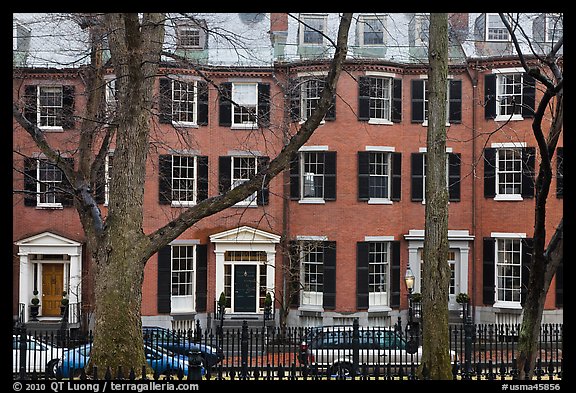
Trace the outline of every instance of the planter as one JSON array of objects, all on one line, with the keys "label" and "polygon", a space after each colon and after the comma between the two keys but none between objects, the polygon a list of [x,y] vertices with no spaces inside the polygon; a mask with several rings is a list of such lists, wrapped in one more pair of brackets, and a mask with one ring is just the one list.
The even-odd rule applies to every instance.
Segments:
[{"label": "planter", "polygon": [[38,304],[34,305],[33,303],[31,306],[30,304],[30,321],[38,321],[37,317],[39,314],[39,309],[40,305]]}]

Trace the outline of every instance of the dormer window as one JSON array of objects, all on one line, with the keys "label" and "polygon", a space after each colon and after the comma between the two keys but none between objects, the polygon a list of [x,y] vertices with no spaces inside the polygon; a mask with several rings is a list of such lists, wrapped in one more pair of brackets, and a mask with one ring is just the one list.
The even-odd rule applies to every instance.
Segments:
[{"label": "dormer window", "polygon": [[190,20],[185,22],[178,25],[176,30],[177,36],[177,44],[178,48],[185,49],[204,49],[206,46],[206,29],[205,22],[201,20],[195,21]]},{"label": "dormer window", "polygon": [[561,14],[554,14],[546,14],[546,27],[545,25],[546,33],[546,42],[556,42],[563,34],[563,20]]},{"label": "dormer window", "polygon": [[506,27],[499,14],[486,14],[486,41],[509,41],[510,37],[509,33]]}]

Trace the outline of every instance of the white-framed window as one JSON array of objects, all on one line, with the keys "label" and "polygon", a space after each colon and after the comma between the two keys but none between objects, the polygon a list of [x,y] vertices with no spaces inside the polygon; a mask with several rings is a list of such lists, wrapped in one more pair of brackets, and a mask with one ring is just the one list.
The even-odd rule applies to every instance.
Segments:
[{"label": "white-framed window", "polygon": [[369,164],[370,168],[369,185],[369,195],[370,199],[385,200],[389,200],[391,192],[391,154],[388,152],[369,152]]},{"label": "white-framed window", "polygon": [[178,155],[172,155],[172,177],[171,181],[172,191],[172,206],[186,206],[196,204],[197,190],[197,164],[196,156]]},{"label": "white-framed window", "polygon": [[552,13],[548,13],[545,20],[546,42],[556,42],[563,34],[563,19],[561,14]]},{"label": "white-framed window", "polygon": [[375,77],[371,76],[369,79],[369,91],[370,97],[369,108],[370,120],[376,119],[391,122],[392,94],[392,78],[386,77]]},{"label": "white-framed window", "polygon": [[300,99],[301,101],[300,106],[301,112],[300,117],[303,122],[310,117],[317,106],[321,97],[322,91],[324,87],[324,81],[320,79],[307,79],[302,82],[300,86],[301,92]]},{"label": "white-framed window", "polygon": [[390,242],[370,242],[369,245],[368,263],[369,269],[369,307],[384,306],[388,306],[389,279],[390,251]]},{"label": "white-framed window", "polygon": [[[428,126],[428,120],[429,98],[429,86],[428,79],[423,79],[424,94],[423,107],[424,115],[424,119],[423,126]],[[446,91],[446,125],[451,125],[449,124],[450,94],[450,80],[446,83],[448,83]]]},{"label": "white-framed window", "polygon": [[496,120],[506,120],[512,116],[512,120],[518,117],[522,118],[523,93],[523,73],[503,73],[497,74],[496,87]]},{"label": "white-framed window", "polygon": [[485,18],[486,22],[486,29],[485,27],[486,34],[485,41],[510,41],[510,35],[506,27],[499,14],[495,13],[487,13]]},{"label": "white-framed window", "polygon": [[327,16],[323,15],[301,15],[302,22],[300,26],[300,44],[311,45],[322,45],[324,42],[324,36],[326,32],[326,28]]},{"label": "white-framed window", "polygon": [[256,117],[258,109],[258,83],[232,83],[232,100],[236,105],[232,105],[232,127],[253,127],[257,124]]},{"label": "white-framed window", "polygon": [[509,198],[521,198],[522,176],[522,148],[498,148],[496,151],[496,180],[497,184],[496,191],[496,199]]},{"label": "white-framed window", "polygon": [[105,85],[105,93],[106,109],[110,112],[116,109],[117,105],[118,97],[116,86],[116,77],[112,75],[105,78],[106,87]]},{"label": "white-framed window", "polygon": [[[450,248],[448,251],[447,261],[450,269],[449,288],[448,295],[449,293],[449,302],[454,303],[456,299],[456,297],[460,292],[459,271],[459,265],[457,262],[457,256],[458,250]],[[423,253],[423,249],[419,249],[418,253],[420,260],[420,264],[419,279],[423,280],[423,270],[424,266]],[[422,288],[422,281],[421,281],[418,288]]]},{"label": "white-framed window", "polygon": [[105,200],[103,204],[108,205],[110,201],[110,190],[112,174],[113,162],[113,155],[109,154],[107,155],[106,155],[104,164],[105,166],[105,184],[104,182],[105,190]]},{"label": "white-framed window", "polygon": [[59,129],[62,128],[63,108],[64,108],[63,101],[63,90],[62,86],[38,86],[38,121],[39,127],[48,129],[55,128]]},{"label": "white-framed window", "polygon": [[41,160],[37,160],[37,180],[36,184],[37,190],[37,207],[62,207],[61,198],[61,191],[63,180],[63,173],[58,167],[50,163],[49,161],[40,159]]},{"label": "white-framed window", "polygon": [[522,239],[518,238],[496,238],[496,267],[495,271],[496,277],[496,302],[501,303],[515,303],[520,304],[521,298],[522,268],[521,262],[522,258]]},{"label": "white-framed window", "polygon": [[325,156],[324,152],[301,152],[301,163],[302,167],[300,173],[302,174],[301,185],[301,193],[302,199],[324,199],[324,184],[325,162],[324,163]]},{"label": "white-framed window", "polygon": [[358,34],[360,46],[380,46],[385,44],[385,15],[360,15],[358,23]]},{"label": "white-framed window", "polygon": [[324,275],[323,277],[324,267],[324,252],[322,242],[307,241],[300,243],[300,256],[301,266],[300,266],[302,289],[302,298],[301,305],[319,306],[323,306]]},{"label": "white-framed window", "polygon": [[427,46],[429,39],[429,26],[430,24],[429,15],[425,14],[414,14],[414,32],[415,36],[414,46]]},{"label": "white-framed window", "polygon": [[[422,182],[422,203],[425,204],[426,196],[426,181],[427,159],[427,152],[423,152],[422,157],[423,168],[422,177],[423,181]],[[446,156],[446,187],[449,191],[449,153],[447,153]]]},{"label": "white-framed window", "polygon": [[192,311],[195,309],[194,300],[195,264],[196,252],[195,245],[171,245],[171,306],[172,312]]},{"label": "white-framed window", "polygon": [[[249,156],[241,156],[239,157],[231,157],[231,172],[232,176],[231,180],[232,188],[239,186],[254,176],[257,172],[257,158]],[[235,206],[256,206],[257,204],[256,200],[257,196],[257,191],[242,201],[238,202]]]},{"label": "white-framed window", "polygon": [[190,81],[172,80],[172,122],[179,125],[197,125],[198,100],[197,81]]},{"label": "white-framed window", "polygon": [[193,50],[203,49],[206,47],[207,31],[206,21],[199,19],[180,21],[176,23],[176,33],[177,47],[183,49],[195,49]]}]

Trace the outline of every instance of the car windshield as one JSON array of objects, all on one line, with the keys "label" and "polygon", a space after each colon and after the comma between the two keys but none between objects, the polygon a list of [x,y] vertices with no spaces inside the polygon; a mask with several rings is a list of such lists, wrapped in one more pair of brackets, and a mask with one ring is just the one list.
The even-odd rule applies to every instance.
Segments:
[{"label": "car windshield", "polygon": [[[361,349],[405,349],[405,340],[393,330],[373,329],[359,330],[359,345]],[[345,329],[339,328],[337,329],[327,329],[319,332],[312,341],[313,347],[326,349],[331,348],[352,348],[353,329]]]},{"label": "car windshield", "polygon": [[168,341],[181,340],[185,339],[185,337],[174,332],[158,328],[153,328],[149,329],[144,329],[144,338],[149,339],[161,341]]}]

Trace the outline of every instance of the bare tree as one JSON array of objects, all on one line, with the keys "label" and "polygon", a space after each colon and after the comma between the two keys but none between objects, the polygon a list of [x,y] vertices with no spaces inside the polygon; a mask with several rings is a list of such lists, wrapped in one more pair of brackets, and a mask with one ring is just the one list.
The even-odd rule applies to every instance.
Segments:
[{"label": "bare tree", "polygon": [[[152,137],[150,129],[153,123],[154,81],[158,73],[164,39],[166,16],[160,13],[96,14],[81,17],[82,26],[89,29],[91,38],[90,66],[86,67],[84,76],[87,100],[86,113],[81,123],[77,148],[79,163],[75,168],[63,158],[57,146],[53,146],[43,132],[22,114],[23,108],[15,102],[13,106],[13,117],[34,141],[43,154],[63,172],[70,185],[68,192],[72,195],[94,261],[95,275],[95,312],[96,316],[91,364],[110,366],[114,370],[120,365],[126,370],[140,368],[145,362],[141,324],[142,285],[147,261],[164,246],[201,220],[236,204],[269,184],[270,180],[287,168],[292,157],[309,138],[320,123],[331,105],[347,50],[347,38],[352,16],[348,13],[342,14],[334,53],[321,97],[315,110],[273,159],[247,182],[220,195],[208,198],[192,207],[185,209],[165,225],[148,234],[143,232],[144,208],[143,202],[147,160]],[[101,49],[102,37],[106,37],[111,55],[110,61],[116,76],[117,105],[113,123],[108,126],[103,120],[102,103],[104,99],[104,62]],[[92,189],[112,141],[114,142],[114,167],[123,169],[112,171],[108,211],[106,218],[101,214]]]},{"label": "bare tree", "polygon": [[[537,143],[540,160],[539,168],[535,183],[535,214],[532,259],[529,268],[529,278],[520,331],[518,365],[521,380],[527,372],[531,379],[534,372],[535,361],[538,353],[538,342],[545,299],[553,277],[563,259],[563,219],[557,224],[555,232],[546,246],[546,205],[553,176],[552,167],[553,158],[563,127],[563,71],[561,50],[563,46],[563,35],[558,35],[544,55],[538,53],[540,48],[530,45],[530,49],[535,61],[529,62],[519,43],[519,36],[530,42],[514,14],[499,14],[509,32],[522,65],[526,72],[540,83],[544,91],[542,97],[536,107],[532,124],[532,130]],[[543,123],[549,124],[547,132],[543,131]],[[553,27],[554,31],[559,31]]]},{"label": "bare tree", "polygon": [[427,316],[423,320],[423,342],[422,367],[427,367],[431,379],[442,380],[452,379],[449,349],[448,312],[448,293],[450,274],[448,262],[448,194],[446,185],[446,107],[448,64],[448,15],[444,13],[430,13],[429,66],[429,121],[427,134],[426,175],[425,237],[423,255],[423,283],[422,292],[423,314]]}]

